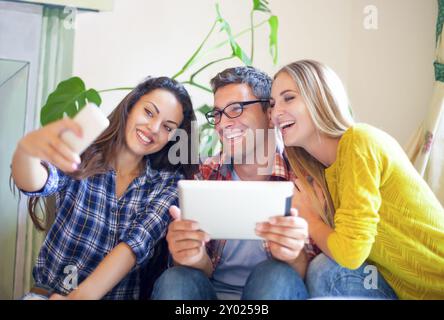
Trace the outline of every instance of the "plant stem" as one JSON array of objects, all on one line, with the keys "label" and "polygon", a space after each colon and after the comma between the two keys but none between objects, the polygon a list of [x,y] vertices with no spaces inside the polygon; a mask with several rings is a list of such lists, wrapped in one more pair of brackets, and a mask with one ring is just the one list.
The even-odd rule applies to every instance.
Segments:
[{"label": "plant stem", "polygon": [[176,79],[179,76],[184,73],[193,62],[194,58],[196,57],[203,47],[206,42],[207,41],[214,30],[216,26],[218,21],[216,20],[213,24],[210,30],[207,35],[203,41],[190,58],[185,64],[180,71],[175,74],[172,78],[172,79]]},{"label": "plant stem", "polygon": [[234,58],[234,57],[232,54],[231,56],[218,59],[210,62],[205,65],[192,74],[190,78],[190,82],[195,82],[193,81],[195,77],[195,76],[201,72],[208,67],[216,63],[227,60]]},{"label": "plant stem", "polygon": [[250,20],[251,38],[251,53],[250,55],[251,63],[253,63],[254,55],[254,20],[254,10],[252,10],[250,14]]},{"label": "plant stem", "polygon": [[180,83],[184,84],[188,84],[199,88],[210,93],[212,93],[212,90],[211,89],[199,84],[192,81],[185,81]]},{"label": "plant stem", "polygon": [[98,92],[100,93],[113,91],[126,90],[131,90],[135,88],[133,87],[118,87],[120,88],[115,88],[109,89],[99,90]]},{"label": "plant stem", "polygon": [[[197,62],[197,61],[206,56],[215,50],[221,47],[229,42],[229,40],[224,40],[226,41],[221,42],[210,48],[202,55],[196,59],[193,63],[193,64]],[[249,28],[247,28],[232,36],[235,39],[249,32],[250,32],[251,28],[250,26]],[[269,22],[267,21],[269,20],[265,20],[253,26],[255,28],[257,28]]]}]

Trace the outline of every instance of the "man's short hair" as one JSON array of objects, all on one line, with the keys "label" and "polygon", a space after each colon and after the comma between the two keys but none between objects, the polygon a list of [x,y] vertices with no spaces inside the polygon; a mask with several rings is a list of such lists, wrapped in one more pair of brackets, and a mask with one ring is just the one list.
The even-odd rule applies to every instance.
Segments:
[{"label": "man's short hair", "polygon": [[[251,89],[256,98],[261,99],[270,99],[272,80],[267,74],[251,66],[238,66],[240,67],[229,68],[217,74],[210,82],[214,94],[220,88],[230,84],[247,84]],[[264,113],[270,105],[268,102],[261,103]]]}]

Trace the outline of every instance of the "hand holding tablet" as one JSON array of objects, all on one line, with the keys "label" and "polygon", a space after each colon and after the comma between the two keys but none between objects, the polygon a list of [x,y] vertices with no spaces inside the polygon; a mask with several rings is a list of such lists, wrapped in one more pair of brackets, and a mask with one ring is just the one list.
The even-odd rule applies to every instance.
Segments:
[{"label": "hand holding tablet", "polygon": [[289,215],[294,186],[293,182],[245,181],[197,181],[183,180],[178,182],[179,190],[179,203],[183,219],[197,221],[201,229],[210,235],[211,239],[261,239],[255,234],[256,223],[266,221],[270,218],[277,215]]},{"label": "hand holding tablet", "polygon": [[205,260],[209,260],[206,254],[205,245],[210,239],[208,234],[201,230],[199,225],[196,221],[184,220],[181,219],[181,210],[175,206],[169,208],[169,212],[173,220],[169,225],[166,239],[168,243],[168,248],[175,262],[180,265],[195,267],[200,267],[201,269],[205,269]]}]

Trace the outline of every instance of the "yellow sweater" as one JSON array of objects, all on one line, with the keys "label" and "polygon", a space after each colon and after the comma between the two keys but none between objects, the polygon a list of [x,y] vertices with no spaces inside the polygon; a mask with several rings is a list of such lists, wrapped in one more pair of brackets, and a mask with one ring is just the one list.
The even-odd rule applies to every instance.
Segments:
[{"label": "yellow sweater", "polygon": [[337,263],[351,269],[355,269],[368,259],[369,263],[373,263],[384,278],[392,287],[400,299],[444,299],[444,210],[429,187],[417,172],[400,146],[392,137],[380,130],[365,124],[356,124],[344,133],[340,140],[336,160],[325,172],[328,186],[336,210],[334,219],[335,229],[328,239],[328,247]]}]

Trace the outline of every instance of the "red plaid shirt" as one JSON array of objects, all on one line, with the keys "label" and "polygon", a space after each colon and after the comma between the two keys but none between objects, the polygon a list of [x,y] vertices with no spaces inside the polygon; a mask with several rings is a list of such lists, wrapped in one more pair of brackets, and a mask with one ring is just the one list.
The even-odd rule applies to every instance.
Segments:
[{"label": "red plaid shirt", "polygon": [[[233,165],[230,163],[226,163],[222,153],[221,155],[207,158],[199,167],[199,173],[195,175],[195,179],[200,180],[233,180],[232,177]],[[289,168],[288,162],[286,160],[280,152],[276,152],[274,162],[269,180],[270,181],[291,181],[295,179],[295,175]],[[226,243],[226,240],[211,240],[207,245],[207,252],[212,262],[213,270],[214,271],[220,261],[224,247]],[[321,252],[313,243],[312,239],[310,239],[310,243],[305,245],[305,250],[310,260],[312,259]],[[268,245],[266,241],[263,241],[263,245],[268,258],[272,259],[272,256]]]}]

